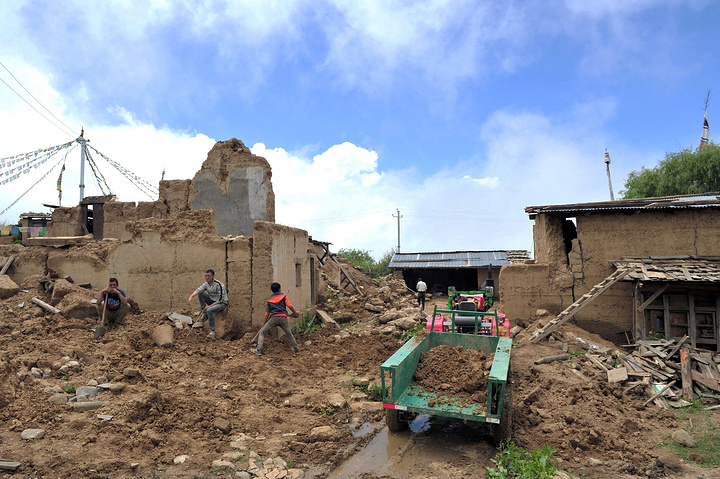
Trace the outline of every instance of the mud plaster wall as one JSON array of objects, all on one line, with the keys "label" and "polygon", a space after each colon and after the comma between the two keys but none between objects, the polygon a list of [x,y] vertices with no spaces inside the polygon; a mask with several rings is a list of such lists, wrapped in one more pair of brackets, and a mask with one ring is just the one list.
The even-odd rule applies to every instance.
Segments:
[{"label": "mud plaster wall", "polygon": [[60,207],[53,210],[51,222],[48,225],[47,236],[59,237],[64,236],[78,236],[85,234],[82,228],[81,217],[81,209],[79,205],[75,207]]},{"label": "mud plaster wall", "polygon": [[[47,260],[47,266],[62,276],[69,275],[78,283],[90,282],[96,290],[105,287],[109,277],[118,277],[121,288],[143,308],[172,311],[188,308],[187,298],[204,280],[204,271],[209,268],[214,268],[217,278],[224,282],[225,274],[225,241],[219,238],[215,241],[199,243],[163,241],[158,233],[145,233],[142,238],[137,238],[131,242],[119,243],[110,251],[104,261],[83,253],[80,249],[76,252],[56,250],[50,253]],[[199,310],[199,304],[193,304],[190,309]]]},{"label": "mud plaster wall", "polygon": [[[577,250],[582,262],[582,278],[575,278],[575,296],[579,297],[614,271],[611,261],[630,256],[659,256],[682,255],[720,256],[720,211],[708,208],[683,210],[639,211],[628,214],[622,213],[588,214],[577,217],[578,241]],[[577,315],[578,325],[600,335],[609,340],[617,340],[616,332],[631,329],[632,319],[632,283],[620,281],[610,288]]]},{"label": "mud plaster wall", "polygon": [[[104,204],[104,220],[103,237],[119,239],[125,241],[132,238],[132,233],[126,228],[129,222],[139,220],[175,216],[190,209],[189,200],[191,180],[166,180],[159,183],[159,200],[152,202],[128,202],[112,201]],[[77,236],[85,234],[82,225],[81,206],[56,208],[53,212],[52,220],[48,228],[47,236],[57,237],[62,236]]]},{"label": "mud plaster wall", "polygon": [[216,210],[215,221],[216,233],[221,236],[230,235],[253,235],[253,223],[258,220],[274,222],[274,194],[272,189],[270,165],[264,158],[254,155],[250,151],[240,140],[234,139],[216,143],[192,181],[192,189],[190,195],[191,209],[212,209]]},{"label": "mud plaster wall", "polygon": [[[252,323],[253,327],[258,327],[263,324],[266,300],[271,294],[270,288],[271,282],[279,282],[282,287],[281,291],[289,296],[291,302],[297,311],[301,312],[311,306],[310,261],[308,254],[310,247],[307,231],[262,221],[257,221],[254,225],[252,244],[252,284],[253,294]],[[296,264],[299,264],[300,284],[297,284],[296,269]]]},{"label": "mud plaster wall", "polygon": [[[229,309],[235,318],[241,321],[245,324],[250,325],[252,313],[252,239],[243,237],[239,237],[232,241],[227,243],[227,282],[229,302]],[[220,280],[225,282],[225,278]]]},{"label": "mud plaster wall", "polygon": [[572,277],[567,270],[564,274],[552,275],[550,266],[546,264],[514,264],[501,267],[499,278],[502,285],[502,305],[503,311],[511,320],[522,319],[527,320],[534,319],[537,309],[545,309],[556,315],[572,302]]}]

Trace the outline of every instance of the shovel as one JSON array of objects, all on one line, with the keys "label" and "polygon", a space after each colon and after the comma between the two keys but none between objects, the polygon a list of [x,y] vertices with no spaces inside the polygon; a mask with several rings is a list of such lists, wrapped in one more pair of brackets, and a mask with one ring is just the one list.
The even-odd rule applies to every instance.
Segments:
[{"label": "shovel", "polygon": [[103,312],[101,321],[101,325],[93,330],[94,332],[94,339],[98,339],[105,335],[106,329],[105,317],[107,308],[107,297],[103,303],[104,307],[103,308]]}]

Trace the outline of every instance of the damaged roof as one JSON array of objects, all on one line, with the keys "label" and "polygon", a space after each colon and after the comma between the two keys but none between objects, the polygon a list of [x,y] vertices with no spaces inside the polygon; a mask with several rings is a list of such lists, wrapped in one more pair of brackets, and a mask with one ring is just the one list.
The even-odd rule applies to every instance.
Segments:
[{"label": "damaged roof", "polygon": [[720,257],[682,256],[667,256],[663,257],[635,258],[626,258],[612,263],[618,268],[629,268],[630,272],[624,277],[622,281],[671,282],[689,282],[720,283]]},{"label": "damaged roof", "polygon": [[395,253],[388,267],[396,269],[413,268],[472,268],[492,266],[501,266],[514,263],[520,263],[529,258],[529,252],[525,250],[503,250],[499,251],[474,251],[440,252]]},{"label": "damaged roof", "polygon": [[559,205],[535,206],[527,206],[524,211],[529,214],[531,220],[539,213],[563,213],[567,214],[604,211],[626,211],[656,209],[716,208],[720,208],[720,192],[712,192],[693,195],[658,197],[616,200],[612,201],[582,203]]}]

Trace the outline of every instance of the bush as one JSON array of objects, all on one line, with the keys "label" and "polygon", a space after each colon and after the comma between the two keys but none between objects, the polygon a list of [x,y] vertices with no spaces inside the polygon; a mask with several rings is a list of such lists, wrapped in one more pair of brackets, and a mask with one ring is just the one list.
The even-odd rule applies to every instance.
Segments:
[{"label": "bush", "polygon": [[409,330],[406,330],[401,333],[400,340],[404,343],[408,341],[412,338],[418,333],[424,330],[425,329],[422,325],[418,324],[413,328]]},{"label": "bush", "polygon": [[375,261],[367,250],[341,248],[336,255],[346,258],[353,266],[362,270],[374,278],[387,275],[391,272],[388,266],[395,252],[394,248],[385,252],[379,261]]},{"label": "bush", "polygon": [[553,478],[557,469],[557,459],[552,456],[557,451],[545,445],[538,449],[532,451],[528,451],[515,445],[513,442],[508,440],[502,444],[499,454],[491,461],[497,466],[494,468],[486,468],[488,479],[507,479],[511,478],[534,479],[548,479]]}]

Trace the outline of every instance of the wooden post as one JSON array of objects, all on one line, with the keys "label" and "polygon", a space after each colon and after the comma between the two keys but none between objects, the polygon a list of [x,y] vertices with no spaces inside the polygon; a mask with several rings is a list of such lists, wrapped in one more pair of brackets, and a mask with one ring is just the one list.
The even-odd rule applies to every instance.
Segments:
[{"label": "wooden post", "polygon": [[60,314],[61,312],[60,310],[46,303],[35,297],[31,298],[31,302],[52,313],[56,314]]},{"label": "wooden post", "polygon": [[4,275],[15,260],[15,256],[10,256],[0,271],[0,275]]},{"label": "wooden post", "polygon": [[681,369],[682,391],[683,396],[686,400],[693,401],[692,376],[691,363],[687,349],[683,349],[680,351],[681,361]]}]

